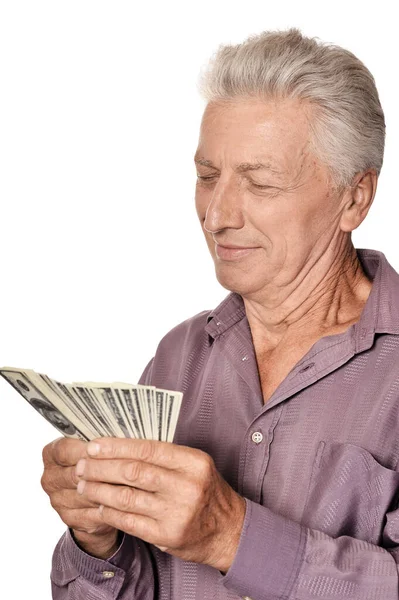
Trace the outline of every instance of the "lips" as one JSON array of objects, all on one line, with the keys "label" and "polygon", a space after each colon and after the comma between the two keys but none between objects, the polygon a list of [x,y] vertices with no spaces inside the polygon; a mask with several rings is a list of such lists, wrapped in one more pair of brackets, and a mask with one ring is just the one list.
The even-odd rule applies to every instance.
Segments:
[{"label": "lips", "polygon": [[218,259],[225,261],[238,261],[244,258],[253,253],[257,248],[250,247],[246,247],[230,246],[226,247],[216,243],[215,246],[215,252]]},{"label": "lips", "polygon": [[252,249],[255,247],[246,247],[230,245],[223,245],[216,242],[215,242],[217,245],[223,248],[230,249],[236,249],[241,250],[248,249]]}]

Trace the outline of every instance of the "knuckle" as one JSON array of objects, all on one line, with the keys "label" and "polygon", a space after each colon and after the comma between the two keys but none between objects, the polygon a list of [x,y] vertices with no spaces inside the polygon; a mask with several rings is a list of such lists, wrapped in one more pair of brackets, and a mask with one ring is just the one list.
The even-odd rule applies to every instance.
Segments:
[{"label": "knuckle", "polygon": [[63,479],[63,475],[62,470],[58,467],[55,466],[51,467],[46,467],[43,472],[40,482],[43,489],[48,495],[56,490],[66,487]]},{"label": "knuckle", "polygon": [[57,497],[56,494],[49,494],[49,500],[52,507],[54,509],[60,514],[60,505]]},{"label": "knuckle", "polygon": [[136,519],[135,516],[130,513],[126,513],[126,514],[124,517],[124,522],[126,523],[126,527],[127,531],[135,532],[136,523]]},{"label": "knuckle", "polygon": [[45,465],[46,465],[50,462],[50,458],[51,456],[49,444],[45,446],[42,451],[42,460],[44,464]]},{"label": "knuckle", "polygon": [[44,470],[40,480],[41,485],[43,489],[48,495],[52,492],[58,487],[56,483],[55,469],[47,466]]},{"label": "knuckle", "polygon": [[92,534],[99,534],[103,532],[105,528],[104,526],[99,525],[97,526],[89,527],[85,529],[85,532],[91,535]]},{"label": "knuckle", "polygon": [[54,452],[55,448],[59,442],[64,438],[61,438],[63,437],[57,438],[45,446],[44,447],[42,451],[42,458],[44,465],[46,465],[54,463]]},{"label": "knuckle", "polygon": [[99,484],[87,481],[85,481],[85,485],[84,488],[83,493],[77,495],[82,502],[85,503],[88,501],[95,502],[97,501],[99,494]]},{"label": "knuckle", "polygon": [[126,487],[122,487],[119,491],[118,497],[120,505],[122,510],[126,510],[131,509],[134,507],[134,496],[133,492],[130,488]]},{"label": "knuckle", "polygon": [[64,492],[60,491],[56,491],[49,494],[49,498],[51,506],[59,513],[68,509],[74,508],[74,506],[70,506],[70,504],[65,496]]},{"label": "knuckle", "polygon": [[139,462],[135,461],[130,461],[128,462],[127,462],[123,469],[124,473],[123,474],[125,478],[128,482],[135,482],[140,478],[141,472],[141,466]]},{"label": "knuckle", "polygon": [[138,455],[139,459],[145,461],[152,462],[155,457],[156,453],[157,446],[156,445],[153,441],[150,440],[146,440],[139,446],[138,451]]},{"label": "knuckle", "polygon": [[203,467],[206,472],[210,472],[213,468],[214,466],[214,462],[211,456],[208,454],[204,452],[203,452],[201,457],[202,459]]},{"label": "knuckle", "polygon": [[52,452],[53,458],[55,463],[61,466],[64,466],[68,464],[68,446],[66,442],[70,441],[65,438],[59,438],[52,443]]},{"label": "knuckle", "polygon": [[71,507],[67,505],[61,493],[54,492],[54,493],[49,494],[49,499],[51,507],[56,511],[61,518],[66,514],[71,511]]},{"label": "knuckle", "polygon": [[47,490],[49,489],[48,480],[48,472],[45,470],[42,475],[40,480],[41,486],[46,493],[48,493]]},{"label": "knuckle", "polygon": [[77,487],[78,484],[80,480],[78,476],[76,475],[76,471],[75,467],[71,467],[70,469],[69,476],[70,482],[72,487]]},{"label": "knuckle", "polygon": [[196,466],[196,471],[198,475],[201,479],[208,479],[210,476],[214,468],[214,463],[212,457],[204,452],[201,452],[201,454],[199,457],[198,463]]},{"label": "knuckle", "polygon": [[63,438],[65,437],[56,439],[52,444],[53,460],[60,466],[69,466],[76,465],[80,457],[82,457],[84,453],[87,444],[81,440]]}]

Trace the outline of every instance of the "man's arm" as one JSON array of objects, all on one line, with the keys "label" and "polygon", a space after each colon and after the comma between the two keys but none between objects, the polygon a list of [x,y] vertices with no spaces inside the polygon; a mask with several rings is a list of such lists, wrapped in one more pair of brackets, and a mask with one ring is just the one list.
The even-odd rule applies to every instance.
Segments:
[{"label": "man's arm", "polygon": [[274,513],[267,508],[247,500],[247,510],[239,545],[234,561],[223,581],[226,588],[239,595],[259,600],[336,600],[343,597],[352,600],[399,600],[398,566],[399,562],[399,509],[388,513],[383,539],[384,548],[349,536],[333,538],[319,531],[308,528]]}]

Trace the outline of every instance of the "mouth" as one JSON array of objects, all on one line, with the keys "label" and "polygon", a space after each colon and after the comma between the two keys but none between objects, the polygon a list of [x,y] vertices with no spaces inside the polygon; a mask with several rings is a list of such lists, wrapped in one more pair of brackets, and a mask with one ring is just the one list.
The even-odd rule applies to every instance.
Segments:
[{"label": "mouth", "polygon": [[257,247],[249,247],[227,246],[223,246],[219,244],[215,243],[215,249],[216,255],[219,259],[232,261],[233,260],[238,260],[252,253],[258,249]]},{"label": "mouth", "polygon": [[231,249],[243,250],[246,249],[252,249],[255,247],[245,247],[230,245],[223,245],[216,243],[216,245],[222,248]]}]

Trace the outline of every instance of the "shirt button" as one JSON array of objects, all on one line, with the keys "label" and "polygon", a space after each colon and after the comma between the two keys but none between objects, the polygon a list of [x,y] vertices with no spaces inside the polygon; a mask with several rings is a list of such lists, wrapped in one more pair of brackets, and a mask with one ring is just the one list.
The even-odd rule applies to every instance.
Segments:
[{"label": "shirt button", "polygon": [[245,596],[241,598],[243,598],[243,600],[252,600],[250,597],[246,596]]},{"label": "shirt button", "polygon": [[102,574],[104,578],[111,578],[115,576],[115,573],[112,571],[103,571]]},{"label": "shirt button", "polygon": [[[256,444],[258,444],[262,442],[263,438],[263,434],[260,432],[254,432],[251,437],[252,441]],[[250,598],[249,600],[251,600]]]}]

